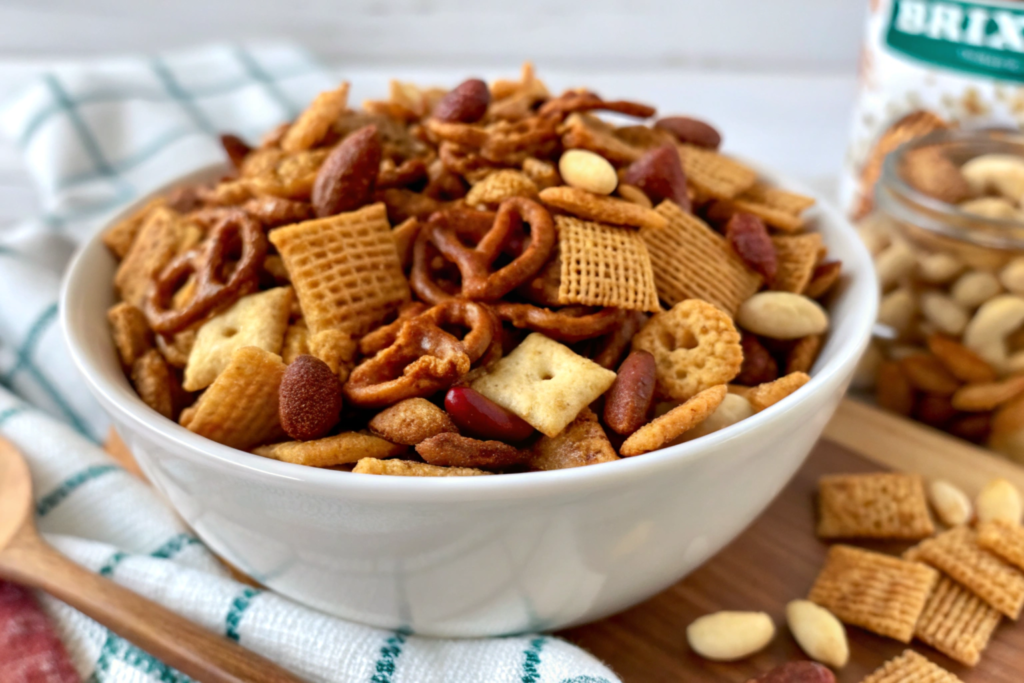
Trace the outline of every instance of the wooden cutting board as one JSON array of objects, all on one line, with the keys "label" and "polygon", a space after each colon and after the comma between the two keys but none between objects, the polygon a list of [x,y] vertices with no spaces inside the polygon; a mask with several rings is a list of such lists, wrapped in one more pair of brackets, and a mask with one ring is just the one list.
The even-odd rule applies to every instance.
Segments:
[{"label": "wooden cutting board", "polygon": [[[957,483],[972,495],[997,475],[1011,479],[1024,491],[1024,469],[950,437],[847,399],[801,471],[765,513],[739,538],[683,581],[634,608],[602,621],[558,633],[602,659],[627,683],[643,681],[677,681],[689,683],[742,683],[784,661],[805,658],[785,626],[784,607],[789,600],[805,597],[823,563],[828,546],[814,537],[814,496],[818,478],[824,474],[866,472],[888,468],[918,472],[929,478],[943,477]],[[686,626],[698,616],[723,609],[765,611],[772,615],[780,629],[770,648],[743,663],[721,664],[704,661],[689,650],[685,637]],[[967,683],[1021,683],[1024,679],[1024,623],[1015,624],[1004,619],[976,669],[962,666],[922,644],[914,643],[914,648]],[[850,626],[851,662],[837,674],[838,683],[857,683],[888,659],[901,653],[907,646]],[[856,544],[878,550],[900,552],[904,544]]]}]

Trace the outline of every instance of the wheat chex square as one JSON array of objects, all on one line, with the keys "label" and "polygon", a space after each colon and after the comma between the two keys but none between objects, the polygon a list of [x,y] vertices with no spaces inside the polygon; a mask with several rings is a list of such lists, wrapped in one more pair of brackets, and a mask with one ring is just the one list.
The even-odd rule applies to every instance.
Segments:
[{"label": "wheat chex square", "polygon": [[919,475],[896,473],[871,473],[871,474],[837,475],[823,477],[819,483],[819,503],[820,515],[817,532],[821,538],[869,538],[918,540],[932,535],[935,529],[930,516],[923,480]]}]

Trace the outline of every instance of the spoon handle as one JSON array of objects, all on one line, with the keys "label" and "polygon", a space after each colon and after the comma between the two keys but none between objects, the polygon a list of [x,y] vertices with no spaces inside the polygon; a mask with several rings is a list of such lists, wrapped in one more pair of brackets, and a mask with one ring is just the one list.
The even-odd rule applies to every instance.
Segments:
[{"label": "spoon handle", "polygon": [[299,679],[263,657],[247,650],[225,637],[220,636],[117,584],[76,564],[52,548],[33,531],[24,528],[0,554],[0,577],[31,587],[41,589],[85,614],[133,644],[200,683],[301,683]]}]

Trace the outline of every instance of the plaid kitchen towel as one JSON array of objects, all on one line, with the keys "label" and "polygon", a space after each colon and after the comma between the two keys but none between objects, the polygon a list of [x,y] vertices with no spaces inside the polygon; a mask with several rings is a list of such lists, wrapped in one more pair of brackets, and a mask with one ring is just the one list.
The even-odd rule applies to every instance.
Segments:
[{"label": "plaid kitchen towel", "polygon": [[[148,486],[121,468],[98,445],[108,425],[69,361],[57,324],[57,298],[61,272],[74,248],[123,205],[174,178],[223,157],[216,134],[229,130],[252,141],[274,124],[293,118],[313,96],[337,81],[303,51],[285,44],[253,47],[218,46],[165,55],[103,61],[52,70],[0,109],[0,126],[19,147],[38,187],[43,214],[0,233],[0,432],[26,453],[32,472],[39,527],[58,548],[78,562],[282,664],[306,680],[381,683],[514,681],[518,683],[608,683],[619,679],[593,657],[559,639],[541,635],[463,641],[426,639],[347,623],[231,580],[204,546]],[[82,680],[143,683],[187,681],[184,677],[65,605],[40,596]]]}]

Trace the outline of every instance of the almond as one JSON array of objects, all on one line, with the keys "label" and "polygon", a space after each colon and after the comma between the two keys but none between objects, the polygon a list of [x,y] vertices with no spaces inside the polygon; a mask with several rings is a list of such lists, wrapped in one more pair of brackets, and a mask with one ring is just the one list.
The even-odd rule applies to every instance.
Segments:
[{"label": "almond", "polygon": [[775,627],[771,617],[766,613],[722,611],[698,618],[688,626],[686,634],[689,645],[699,655],[712,661],[735,661],[753,655],[766,647],[774,637]]},{"label": "almond", "polygon": [[353,132],[332,150],[318,171],[312,192],[312,204],[318,218],[355,210],[370,202],[373,194],[382,156],[382,151],[376,126],[370,125]]},{"label": "almond", "polygon": [[1017,488],[1008,480],[1000,478],[989,482],[979,494],[976,500],[977,517],[979,522],[996,521],[1000,520],[1009,522],[1013,524],[1020,524],[1024,515],[1021,495]]},{"label": "almond", "polygon": [[966,524],[970,521],[972,514],[972,504],[967,494],[952,484],[944,480],[931,481],[928,487],[928,497],[937,515],[943,524],[952,527]]},{"label": "almond", "polygon": [[480,120],[486,113],[491,100],[490,92],[486,84],[481,79],[468,79],[450,91],[438,102],[432,113],[433,118],[446,122],[473,123]]},{"label": "almond", "polygon": [[342,406],[341,381],[325,362],[311,355],[304,354],[298,356],[285,370],[279,390],[279,415],[281,424],[286,433],[294,439],[302,441],[321,438],[337,423]]},{"label": "almond", "polygon": [[712,126],[702,121],[688,117],[674,116],[660,119],[655,124],[655,128],[671,133],[679,142],[689,144],[708,149],[716,150],[720,147],[722,139],[720,133]]},{"label": "almond", "polygon": [[803,651],[813,659],[837,669],[844,667],[849,659],[849,649],[845,629],[838,619],[828,610],[812,602],[805,600],[794,600],[787,605],[786,612],[789,628]]}]

